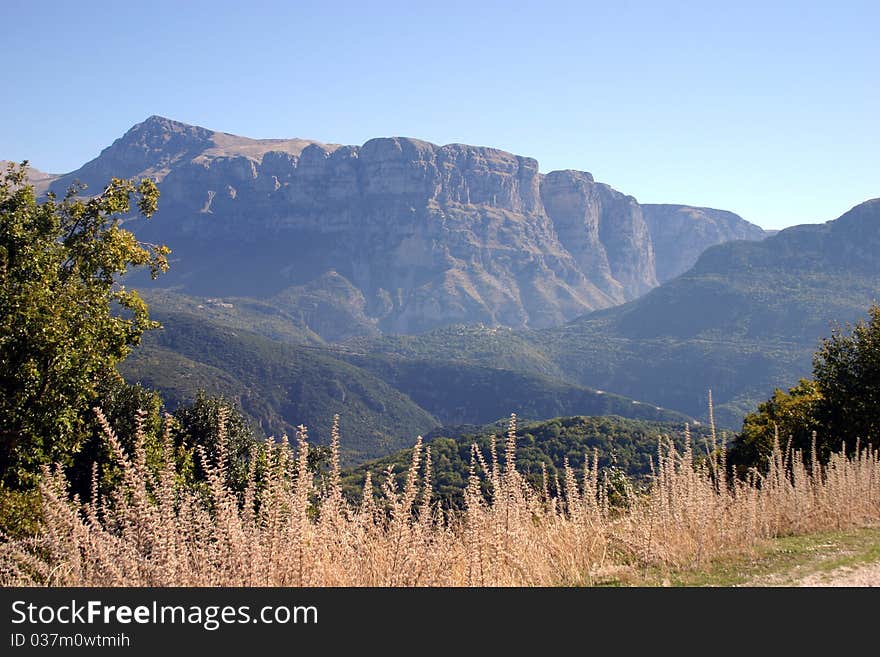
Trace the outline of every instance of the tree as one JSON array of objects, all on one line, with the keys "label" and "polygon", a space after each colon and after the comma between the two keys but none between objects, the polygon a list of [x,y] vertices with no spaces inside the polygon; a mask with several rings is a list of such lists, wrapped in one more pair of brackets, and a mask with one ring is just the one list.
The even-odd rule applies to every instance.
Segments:
[{"label": "tree", "polygon": [[[94,405],[99,407],[126,453],[130,455],[135,452],[135,445],[139,440],[145,452],[147,466],[155,472],[159,470],[162,461],[163,403],[159,393],[137,384],[128,384],[116,370],[112,370],[96,381],[96,398]],[[90,415],[90,421],[84,422],[84,437],[67,470],[67,477],[71,487],[71,492],[79,494],[82,499],[91,499],[93,466],[97,466],[98,492],[102,494],[108,493],[120,479],[122,470],[104,434],[96,415]]]},{"label": "tree", "polygon": [[742,475],[752,466],[766,472],[777,435],[781,450],[790,445],[795,449],[810,453],[813,432],[824,432],[816,418],[822,395],[816,382],[809,379],[801,379],[799,384],[786,392],[778,387],[770,399],[759,404],[757,411],[746,416],[741,433],[737,436],[730,450],[727,461]]},{"label": "tree", "polygon": [[752,467],[766,468],[777,431],[781,448],[785,448],[790,441],[792,447],[809,455],[812,450],[813,433],[816,433],[816,454],[819,462],[825,462],[832,452],[841,450],[844,444],[849,451],[858,443],[880,447],[880,307],[876,303],[869,309],[867,322],[859,321],[846,333],[839,327],[833,329],[831,337],[822,339],[813,359],[813,379],[801,379],[799,384],[787,392],[777,389],[769,400],[760,404],[757,411],[746,416],[742,430],[731,446],[729,462],[741,472]]},{"label": "tree", "polygon": [[96,383],[111,372],[147,330],[157,327],[141,297],[118,282],[130,267],[148,266],[154,278],[167,269],[168,247],[141,243],[120,221],[133,213],[133,204],[141,215],[149,218],[157,208],[158,190],[153,182],[113,179],[101,193],[88,199],[78,196],[84,187],[74,185],[60,201],[52,194],[38,203],[33,187],[26,182],[27,161],[18,166],[11,163],[0,181],[0,392],[0,482],[10,488],[33,487],[42,464],[57,462],[69,464],[83,440],[83,429],[96,396]]},{"label": "tree", "polygon": [[868,313],[868,321],[859,320],[847,334],[839,327],[834,329],[831,337],[823,339],[813,361],[813,374],[823,398],[818,410],[817,418],[822,427],[828,441],[833,441],[833,449],[839,449],[844,441],[848,448],[853,448],[858,439],[862,445],[870,444],[876,447],[880,446],[880,306],[873,304]]},{"label": "tree", "polygon": [[250,461],[257,443],[250,423],[236,405],[221,396],[212,397],[199,390],[196,398],[191,404],[178,408],[173,415],[176,422],[175,443],[187,453],[193,470],[192,477],[194,481],[201,481],[205,479],[202,461],[196,452],[200,446],[209,463],[216,464],[220,453],[220,440],[226,453],[228,484],[235,491],[242,492],[246,485]]}]

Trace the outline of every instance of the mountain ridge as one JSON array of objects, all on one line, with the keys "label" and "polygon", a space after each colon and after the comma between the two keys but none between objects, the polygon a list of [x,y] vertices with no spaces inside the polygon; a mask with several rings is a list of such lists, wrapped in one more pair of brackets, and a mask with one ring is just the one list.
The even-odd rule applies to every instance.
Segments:
[{"label": "mountain ridge", "polygon": [[306,139],[249,139],[153,115],[131,129],[78,170],[52,179],[52,189],[59,192],[76,179],[96,188],[112,177],[154,177],[161,190],[159,210],[150,222],[134,219],[129,225],[141,239],[168,244],[173,249],[171,271],[155,283],[135,276],[132,283],[165,287],[196,295],[267,298],[320,281],[331,270],[345,284],[363,296],[362,308],[317,304],[332,316],[354,312],[364,326],[371,325],[386,333],[415,333],[450,324],[467,323],[539,328],[559,325],[581,314],[636,298],[658,285],[652,236],[637,200],[593,179],[590,173],[571,170],[540,173],[537,160],[493,148],[460,144],[438,145],[410,137],[379,137],[358,146],[345,146]]},{"label": "mountain ridge", "polygon": [[428,357],[528,372],[575,384],[609,391],[707,420],[709,390],[713,396],[716,420],[725,428],[738,429],[743,417],[778,387],[788,389],[810,373],[812,353],[835,326],[863,318],[871,303],[880,300],[880,198],[860,203],[834,221],[790,227],[762,241],[733,241],[708,248],[688,271],[630,302],[584,315],[561,326],[537,330],[443,329],[416,336],[388,336],[351,339],[350,344],[369,353],[402,355],[412,359]]},{"label": "mountain ridge", "polygon": [[564,377],[702,417],[708,407],[708,390],[712,390],[718,416],[724,425],[736,427],[744,414],[778,387],[785,389],[796,384],[798,379],[810,375],[812,356],[820,341],[838,326],[863,318],[870,304],[880,300],[880,198],[862,202],[836,219],[824,223],[792,226],[762,241],[735,241],[710,247],[699,258],[692,269],[634,301],[579,318],[562,327],[540,331],[538,339],[551,346]]},{"label": "mountain ridge", "polygon": [[345,461],[351,463],[378,457],[412,444],[415,437],[451,424],[481,424],[509,414],[513,408],[528,418],[543,419],[565,414],[617,415],[649,421],[690,421],[685,415],[634,400],[538,376],[501,369],[365,355],[327,345],[281,342],[247,329],[241,316],[218,314],[203,306],[168,305],[167,299],[157,298],[151,313],[165,328],[147,333],[143,341],[119,367],[127,381],[142,384],[159,391],[169,408],[192,401],[200,390],[225,396],[235,402],[268,435],[292,434],[298,424],[306,424],[316,444],[328,444],[333,415],[338,413],[346,432]]},{"label": "mountain ridge", "polygon": [[642,209],[657,253],[657,277],[659,282],[663,283],[689,270],[706,249],[717,244],[736,240],[759,241],[768,236],[766,231],[736,214],[725,210],[676,204],[641,204]]}]

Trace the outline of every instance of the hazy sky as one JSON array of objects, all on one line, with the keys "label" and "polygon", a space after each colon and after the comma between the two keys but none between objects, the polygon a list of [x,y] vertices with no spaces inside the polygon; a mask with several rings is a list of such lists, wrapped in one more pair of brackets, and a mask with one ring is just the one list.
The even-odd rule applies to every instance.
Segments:
[{"label": "hazy sky", "polygon": [[0,31],[5,63],[0,68],[0,159],[29,159],[36,168],[65,173],[88,161],[133,125],[154,114],[250,137],[302,137],[357,145],[375,136],[406,135],[440,143],[460,142],[496,147],[537,158],[542,171],[579,168],[644,202],[684,203],[729,209],[766,228],[832,219],[859,202],[880,195],[880,2],[829,2],[584,2],[457,2],[371,2],[235,1],[61,2],[1,0]]}]

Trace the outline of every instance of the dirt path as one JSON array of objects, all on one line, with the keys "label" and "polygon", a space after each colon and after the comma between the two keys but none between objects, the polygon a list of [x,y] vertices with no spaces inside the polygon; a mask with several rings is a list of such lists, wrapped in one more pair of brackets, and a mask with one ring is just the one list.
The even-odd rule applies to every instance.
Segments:
[{"label": "dirt path", "polygon": [[759,542],[751,553],[721,557],[701,569],[655,574],[647,585],[757,587],[880,587],[880,526],[866,527],[783,537]]},{"label": "dirt path", "polygon": [[796,581],[793,585],[804,587],[867,587],[880,586],[880,562],[854,567],[842,567],[826,573],[815,573]]}]

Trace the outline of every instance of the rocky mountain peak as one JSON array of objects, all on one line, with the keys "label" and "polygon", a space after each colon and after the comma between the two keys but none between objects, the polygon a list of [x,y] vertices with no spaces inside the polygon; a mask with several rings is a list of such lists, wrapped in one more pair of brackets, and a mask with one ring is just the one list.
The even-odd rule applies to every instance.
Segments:
[{"label": "rocky mountain peak", "polygon": [[574,256],[589,278],[601,281],[600,288],[619,302],[635,298],[657,285],[653,247],[639,204],[633,197],[625,195],[602,183],[596,183],[590,173],[572,170],[553,171],[542,177],[541,196],[545,209],[553,221],[561,241]]},{"label": "rocky mountain peak", "polygon": [[637,200],[595,180],[590,173],[571,170],[540,174],[537,160],[492,148],[462,144],[439,145],[409,137],[380,137],[358,146],[343,146],[304,139],[251,139],[153,116],[134,126],[82,168],[54,182],[60,187],[77,178],[98,189],[112,177],[150,177],[160,182],[160,209],[151,221],[131,224],[141,239],[168,244],[174,252],[171,271],[157,282],[197,294],[270,297],[288,288],[320,309],[335,304],[362,323],[398,333],[417,332],[454,323],[541,327],[557,325],[583,313],[633,299],[657,285],[654,241]]},{"label": "rocky mountain peak", "polygon": [[212,145],[213,133],[206,129],[154,115],[135,125],[109,146],[102,150],[98,157],[87,163],[77,171],[61,176],[54,181],[51,188],[57,192],[67,188],[76,180],[86,184],[89,191],[97,192],[113,177],[125,178],[149,177],[160,182],[175,164],[187,162]]},{"label": "rocky mountain peak", "polygon": [[139,173],[147,171],[161,175],[163,170],[175,162],[190,159],[213,145],[213,132],[201,127],[186,124],[159,116],[153,115],[141,123],[134,126],[101,153],[103,157],[110,158],[127,170]]},{"label": "rocky mountain peak", "polygon": [[197,147],[207,147],[213,143],[214,132],[201,127],[187,124],[156,115],[153,115],[131,128],[107,149],[117,148],[121,145],[129,145],[138,144],[151,150],[160,151],[164,155],[182,146],[187,146],[191,150]]}]

